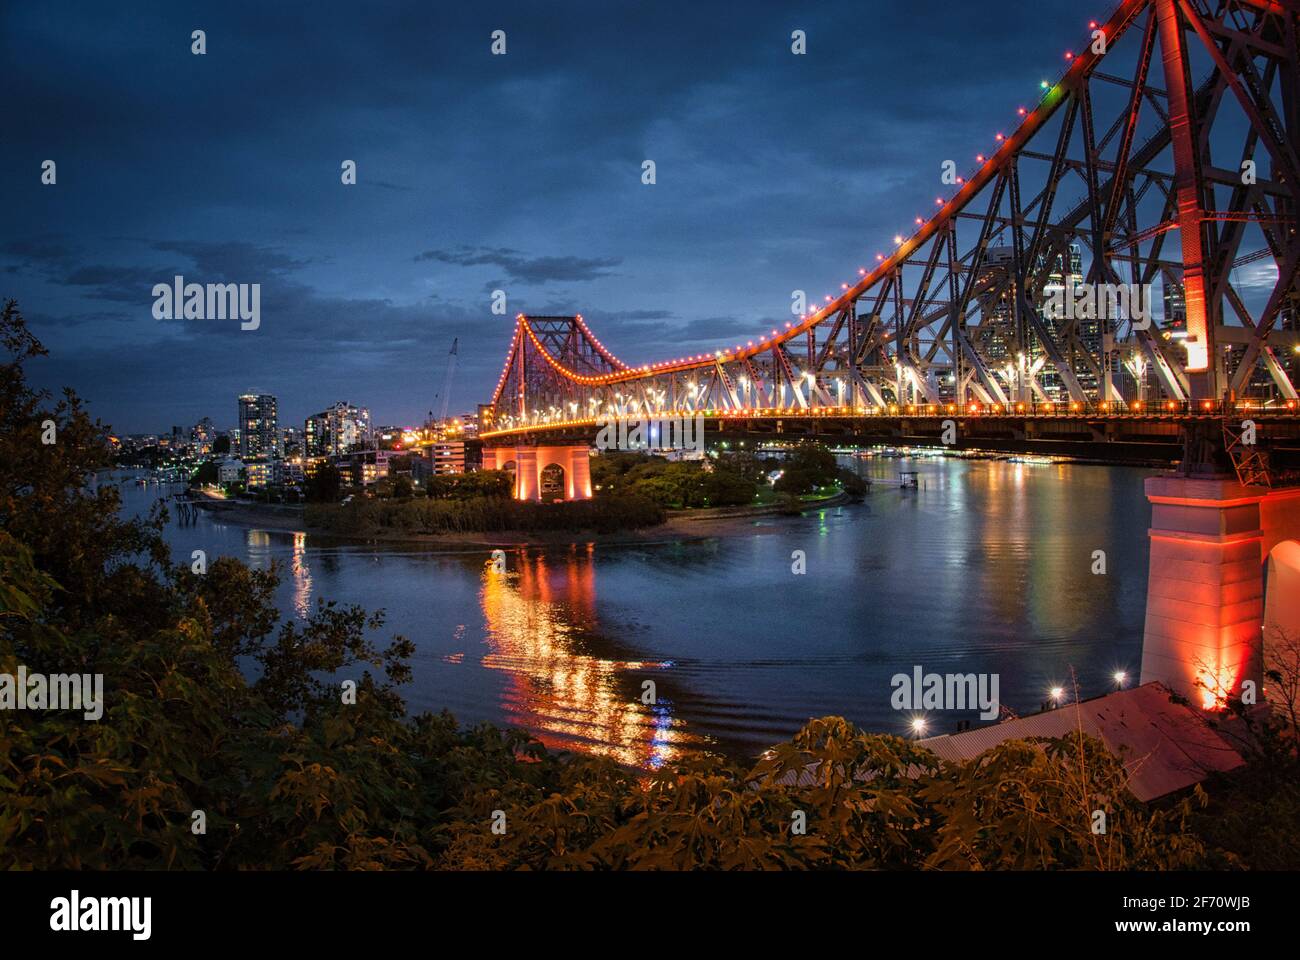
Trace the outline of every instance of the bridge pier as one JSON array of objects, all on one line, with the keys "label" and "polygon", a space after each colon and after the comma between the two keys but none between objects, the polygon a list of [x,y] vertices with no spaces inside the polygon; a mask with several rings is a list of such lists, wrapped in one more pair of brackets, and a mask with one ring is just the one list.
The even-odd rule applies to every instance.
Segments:
[{"label": "bridge pier", "polygon": [[483,450],[483,469],[488,470],[507,470],[515,475],[514,498],[522,500],[544,501],[590,499],[592,495],[590,476],[589,447],[585,445],[541,446],[488,447]]},{"label": "bridge pier", "polygon": [[1240,696],[1244,681],[1252,681],[1260,698],[1264,694],[1263,674],[1271,659],[1267,648],[1280,631],[1300,639],[1300,610],[1281,590],[1265,591],[1266,575],[1276,584],[1295,581],[1300,572],[1289,569],[1299,547],[1292,541],[1300,536],[1300,490],[1274,490],[1244,486],[1230,478],[1195,478],[1166,476],[1146,479],[1146,494],[1152,506],[1151,543],[1141,682],[1158,680],[1203,708],[1212,709],[1229,696]]}]

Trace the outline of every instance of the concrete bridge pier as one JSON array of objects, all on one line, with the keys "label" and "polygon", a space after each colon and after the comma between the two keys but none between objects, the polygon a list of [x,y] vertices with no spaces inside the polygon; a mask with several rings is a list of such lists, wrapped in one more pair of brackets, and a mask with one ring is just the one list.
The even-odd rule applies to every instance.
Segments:
[{"label": "concrete bridge pier", "polygon": [[589,447],[585,445],[539,446],[488,447],[483,450],[483,469],[488,470],[505,470],[515,475],[514,498],[523,500],[544,501],[589,499],[592,495],[590,476]]},{"label": "concrete bridge pier", "polygon": [[1300,490],[1274,490],[1244,486],[1230,478],[1194,478],[1170,476],[1146,479],[1146,494],[1152,506],[1151,543],[1141,682],[1158,680],[1204,709],[1213,709],[1230,696],[1241,696],[1244,681],[1252,681],[1259,700],[1265,697],[1264,675],[1277,637],[1287,633],[1300,640],[1300,606],[1275,587],[1265,590],[1266,576],[1277,585],[1300,582],[1300,519]]}]

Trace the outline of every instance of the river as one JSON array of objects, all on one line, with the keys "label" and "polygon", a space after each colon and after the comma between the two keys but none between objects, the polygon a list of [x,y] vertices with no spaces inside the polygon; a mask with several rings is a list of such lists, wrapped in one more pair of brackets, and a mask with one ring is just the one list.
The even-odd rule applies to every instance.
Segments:
[{"label": "river", "polygon": [[[1141,480],[1153,471],[1124,467],[922,457],[860,461],[863,475],[896,484],[901,470],[918,472],[916,490],[876,484],[864,503],[820,509],[798,518],[769,517],[737,522],[737,532],[709,539],[618,546],[587,543],[510,551],[505,576],[489,572],[487,549],[434,549],[420,545],[345,542],[303,534],[255,530],[204,514],[190,526],[171,520],[166,533],[179,561],[196,549],[239,558],[255,567],[283,566],[278,602],[285,616],[304,616],[321,598],[386,610],[386,633],[399,632],[415,641],[414,680],[403,691],[412,710],[448,708],[465,725],[485,721],[525,728],[551,747],[587,751],[646,769],[702,749],[746,759],[795,732],[808,717],[837,714],[871,731],[907,734],[912,713],[893,709],[891,677],[920,667],[926,672],[996,674],[1002,703],[1017,713],[1037,711],[1054,685],[1087,697],[1112,689],[1117,670],[1137,679],[1147,580],[1149,510]],[[142,511],[169,488],[121,482],[125,511]],[[949,732],[973,711],[929,715],[929,733]],[[655,703],[643,704],[644,681],[654,681]],[[1097,550],[1104,551],[1106,573],[1094,573]],[[793,573],[800,550],[807,573]]]}]

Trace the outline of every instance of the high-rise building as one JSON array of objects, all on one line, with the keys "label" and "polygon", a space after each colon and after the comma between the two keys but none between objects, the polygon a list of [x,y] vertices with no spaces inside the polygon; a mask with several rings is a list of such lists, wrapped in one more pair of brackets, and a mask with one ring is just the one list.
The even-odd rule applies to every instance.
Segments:
[{"label": "high-rise building", "polygon": [[275,396],[263,394],[247,394],[238,397],[238,418],[240,437],[240,453],[244,458],[255,457],[274,457],[280,453],[277,407]]},{"label": "high-rise building", "polygon": [[370,412],[365,408],[356,407],[341,401],[326,410],[307,418],[304,424],[303,444],[306,455],[310,457],[326,456],[346,453],[367,445],[371,435]]},{"label": "high-rise building", "polygon": [[190,429],[190,443],[192,455],[209,457],[212,453],[217,431],[210,418],[205,417]]},{"label": "high-rise building", "polygon": [[283,456],[287,458],[302,455],[303,451],[303,440],[301,431],[293,427],[285,426],[281,432],[281,449]]},{"label": "high-rise building", "polygon": [[1169,331],[1186,328],[1186,313],[1183,286],[1179,281],[1171,276],[1165,276],[1163,282],[1163,293],[1164,319],[1163,328]]}]

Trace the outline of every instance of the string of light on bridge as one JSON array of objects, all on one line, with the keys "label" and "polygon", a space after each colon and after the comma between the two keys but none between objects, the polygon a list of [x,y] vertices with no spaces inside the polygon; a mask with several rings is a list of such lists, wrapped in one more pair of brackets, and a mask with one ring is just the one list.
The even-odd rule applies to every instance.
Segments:
[{"label": "string of light on bridge", "polygon": [[[918,216],[914,219],[918,229],[906,238],[900,234],[893,236],[895,250],[891,255],[875,254],[877,266],[870,272],[860,266],[855,284],[842,283],[840,296],[824,295],[825,306],[801,314],[798,323],[786,322],[783,331],[774,330],[754,340],[702,354],[688,355],[635,367],[624,364],[601,343],[579,315],[576,319],[580,328],[606,360],[620,369],[611,373],[587,375],[570,370],[553,358],[541,345],[523,313],[517,316],[517,330],[492,399],[495,404],[505,385],[521,326],[555,371],[585,386],[604,386],[655,373],[683,370],[706,364],[744,360],[799,336],[848,304],[890,271],[905,263],[908,256],[975,196],[1030,132],[1047,119],[1042,107],[1054,108],[1066,79],[1073,73],[1084,74],[1104,56],[1104,52],[1078,55],[1067,49],[1063,57],[1069,66],[1055,84],[1040,80],[1041,98],[1033,112],[1021,105],[1016,111],[1021,123],[1011,138],[998,131],[994,137],[1000,148],[992,155],[978,154],[975,159],[980,166],[968,177],[956,176],[957,192],[948,200],[936,196],[937,211],[928,219]],[[1141,6],[1140,0],[1123,0],[1102,32],[1106,38],[1129,17],[1129,9]],[[1100,29],[1097,20],[1088,21],[1089,32]]]},{"label": "string of light on bridge", "polygon": [[1260,401],[1242,400],[1230,405],[1206,400],[1199,404],[1171,401],[1146,402],[1137,400],[1126,406],[1118,401],[1100,401],[1086,404],[1075,401],[1043,401],[996,404],[901,404],[807,407],[773,407],[753,406],[730,408],[651,407],[647,404],[632,402],[630,411],[621,411],[614,404],[607,405],[603,415],[563,416],[563,412],[554,407],[547,413],[535,413],[520,424],[514,416],[505,416],[506,428],[482,432],[484,439],[541,430],[593,427],[613,421],[638,421],[648,418],[677,418],[701,416],[718,419],[780,418],[784,419],[891,418],[907,417],[936,418],[956,416],[1028,419],[1054,419],[1175,420],[1195,415],[1218,417],[1228,410],[1256,417],[1292,417],[1297,409],[1297,400],[1288,400],[1282,405],[1270,406]]}]

